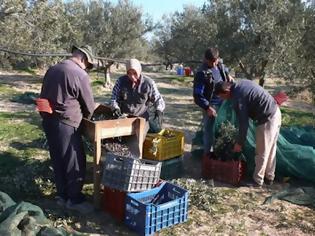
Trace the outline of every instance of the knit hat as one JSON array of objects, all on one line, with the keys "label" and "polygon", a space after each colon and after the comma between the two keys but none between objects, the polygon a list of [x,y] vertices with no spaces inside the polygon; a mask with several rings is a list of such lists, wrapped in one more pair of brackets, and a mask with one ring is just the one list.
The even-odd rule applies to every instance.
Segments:
[{"label": "knit hat", "polygon": [[140,64],[139,60],[135,59],[129,59],[131,60],[127,60],[126,65],[126,71],[128,72],[129,69],[134,69],[136,72],[138,76],[139,77],[142,71],[141,62]]},{"label": "knit hat", "polygon": [[85,54],[85,55],[87,58],[87,60],[89,64],[87,67],[87,69],[92,69],[94,64],[94,57],[93,55],[91,46],[87,45],[85,45],[80,47],[74,46],[73,46],[71,51],[73,54],[73,51],[78,50]]}]

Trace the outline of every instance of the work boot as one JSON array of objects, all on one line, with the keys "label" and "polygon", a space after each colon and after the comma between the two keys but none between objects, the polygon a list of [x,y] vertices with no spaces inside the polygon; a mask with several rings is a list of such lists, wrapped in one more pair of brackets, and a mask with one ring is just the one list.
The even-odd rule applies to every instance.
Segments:
[{"label": "work boot", "polygon": [[66,206],[67,209],[76,211],[82,214],[86,214],[90,213],[94,211],[94,209],[93,205],[86,201],[76,204],[73,203],[69,200],[68,199]]},{"label": "work boot", "polygon": [[261,189],[263,186],[263,184],[258,184],[256,181],[252,180],[250,181],[245,183],[244,185],[247,187]]},{"label": "work boot", "polygon": [[265,177],[264,182],[265,184],[270,186],[273,185],[274,181],[272,180],[270,180],[266,178]]}]

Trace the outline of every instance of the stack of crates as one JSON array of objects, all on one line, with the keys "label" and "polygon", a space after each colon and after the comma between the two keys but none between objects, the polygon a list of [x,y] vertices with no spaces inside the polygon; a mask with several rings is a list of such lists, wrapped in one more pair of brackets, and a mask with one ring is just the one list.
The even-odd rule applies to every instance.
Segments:
[{"label": "stack of crates", "polygon": [[123,221],[125,217],[124,213],[125,211],[125,200],[128,192],[135,192],[144,191],[154,187],[160,181],[161,164],[160,162],[129,157],[123,157],[115,155],[111,153],[107,153],[103,168],[102,184],[104,188],[102,196],[102,208],[116,219],[119,221]]},{"label": "stack of crates", "polygon": [[162,161],[162,165],[161,176],[162,179],[171,179],[180,177],[181,173],[183,170],[182,161],[184,150],[184,133],[180,131],[169,129],[164,129],[158,133],[148,133],[145,139],[143,147],[143,158],[158,161]]},{"label": "stack of crates", "polygon": [[[130,229],[135,231],[140,235],[147,236],[152,235],[162,229],[187,221],[188,217],[188,191],[171,183],[160,180],[161,170],[164,164],[164,170],[167,170],[165,175],[178,170],[170,169],[166,162],[172,161],[173,168],[177,160],[181,160],[184,149],[184,133],[177,131],[165,130],[159,134],[148,134],[144,146],[144,159],[117,156],[111,153],[107,153],[103,166],[103,172],[102,183],[103,187],[102,208],[117,220],[126,224]],[[156,148],[156,151],[151,151],[147,148]]]}]

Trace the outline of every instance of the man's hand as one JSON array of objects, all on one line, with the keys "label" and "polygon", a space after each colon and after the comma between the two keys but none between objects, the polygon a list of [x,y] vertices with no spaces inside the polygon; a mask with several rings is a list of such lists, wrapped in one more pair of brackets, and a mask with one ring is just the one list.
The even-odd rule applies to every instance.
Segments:
[{"label": "man's hand", "polygon": [[115,108],[113,111],[113,116],[117,118],[121,117],[122,115],[120,108]]},{"label": "man's hand", "polygon": [[232,151],[237,153],[242,151],[242,146],[237,143],[235,143],[235,144]]},{"label": "man's hand", "polygon": [[216,110],[214,108],[210,107],[206,110],[209,117],[216,117],[217,115]]},{"label": "man's hand", "polygon": [[156,110],[154,119],[156,119],[157,120],[159,125],[161,126],[159,127],[162,127],[163,117],[163,112],[159,110]]},{"label": "man's hand", "polygon": [[228,75],[227,80],[227,82],[234,82],[236,80],[230,75]]}]

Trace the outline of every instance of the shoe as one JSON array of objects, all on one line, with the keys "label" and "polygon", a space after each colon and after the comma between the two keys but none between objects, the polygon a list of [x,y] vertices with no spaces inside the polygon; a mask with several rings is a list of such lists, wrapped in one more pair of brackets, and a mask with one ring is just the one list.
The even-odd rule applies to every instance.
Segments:
[{"label": "shoe", "polygon": [[65,207],[67,202],[67,200],[59,196],[57,196],[55,197],[56,203],[57,205],[61,207]]},{"label": "shoe", "polygon": [[274,181],[272,180],[266,179],[265,177],[264,182],[265,184],[270,186],[273,185]]},{"label": "shoe", "polygon": [[245,183],[245,185],[246,187],[255,188],[259,189],[263,187],[263,185],[262,184],[258,184],[256,181],[252,180],[252,181]]},{"label": "shoe", "polygon": [[82,214],[86,214],[90,213],[94,211],[94,209],[93,205],[86,201],[85,201],[81,203],[75,204],[73,203],[69,200],[68,199],[66,206],[67,209],[77,211]]}]

